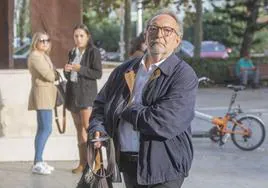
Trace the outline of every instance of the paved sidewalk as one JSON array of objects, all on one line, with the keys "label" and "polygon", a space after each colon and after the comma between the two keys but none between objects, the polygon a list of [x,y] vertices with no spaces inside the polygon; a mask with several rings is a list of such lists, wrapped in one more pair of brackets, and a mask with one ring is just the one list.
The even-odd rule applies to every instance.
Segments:
[{"label": "paved sidewalk", "polygon": [[[268,150],[267,145],[252,152],[244,152],[238,149],[230,142],[223,148],[219,148],[217,144],[212,144],[209,140],[204,138],[202,139],[194,139],[195,156],[192,168],[190,172],[190,175],[186,180],[183,187],[186,188],[235,188],[268,188],[268,182],[267,177],[268,171]],[[0,163],[0,188],[75,188],[80,175],[73,175],[69,170],[74,166],[75,162],[63,162],[50,162],[50,164],[55,166],[56,169],[53,174],[48,176],[34,175],[30,172],[31,163],[27,162],[5,163]],[[114,188],[124,188],[123,184],[117,184]]]},{"label": "paved sidewalk", "polygon": [[[248,152],[242,151],[235,147],[230,140],[222,149],[216,144],[210,142],[209,138],[193,138],[195,154],[193,165],[189,176],[185,181],[183,188],[256,188],[268,188],[268,137],[268,105],[267,101],[268,89],[254,90],[249,89],[240,93],[237,100],[246,111],[262,111],[263,113],[261,117],[266,124],[266,139],[263,145],[259,148],[253,151]],[[51,175],[47,176],[33,175],[30,170],[32,165],[31,162],[10,162],[0,163],[0,188],[75,188],[81,175],[73,175],[69,170],[75,166],[76,162],[70,161],[51,161],[50,164],[56,167],[56,171]],[[226,109],[231,96],[231,91],[223,88],[201,89],[198,92],[197,103],[197,107],[200,111],[216,115],[222,115]],[[200,130],[205,131],[212,127],[206,122],[202,122],[195,119],[192,126],[194,131]],[[123,184],[117,184],[114,188],[124,188]]]}]

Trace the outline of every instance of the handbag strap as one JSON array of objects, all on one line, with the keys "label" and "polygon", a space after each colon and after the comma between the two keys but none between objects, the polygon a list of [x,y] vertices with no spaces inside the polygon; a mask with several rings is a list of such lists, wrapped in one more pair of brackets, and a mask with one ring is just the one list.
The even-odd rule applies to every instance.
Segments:
[{"label": "handbag strap", "polygon": [[[56,105],[54,108],[55,116],[55,120],[59,133],[61,134],[65,133],[66,129],[66,107],[64,103],[63,106],[63,112],[62,116],[63,114],[62,121],[62,127],[61,127],[58,115],[58,109]],[[60,73],[55,69],[56,75],[57,73],[59,80],[58,78],[58,83],[61,83],[59,82],[64,80]]]},{"label": "handbag strap", "polygon": [[65,133],[66,129],[66,108],[64,103],[63,106],[63,111],[62,124],[62,128],[59,121],[58,112],[58,108],[56,107],[54,108],[55,116],[55,120],[59,133],[61,134]]},{"label": "handbag strap", "polygon": [[[103,154],[100,148],[94,148],[94,142],[101,141],[101,142],[109,140],[110,143],[107,149],[110,150],[108,153],[114,152],[114,144],[112,138],[104,136],[106,137],[104,137],[93,139],[87,143],[91,143],[87,145],[87,161],[88,167],[92,174],[97,177],[100,178],[106,178],[110,177],[113,173],[113,170],[112,170],[108,173],[104,175],[102,175],[98,174],[99,169],[100,170],[105,173],[103,161],[102,156],[103,158]],[[95,168],[92,164],[92,167],[90,163],[91,160],[89,155],[93,155],[95,166]],[[115,164],[116,163],[115,159],[111,158],[116,156],[106,156],[109,158],[108,161],[112,160]],[[90,146],[92,150],[90,150]],[[112,166],[114,166],[113,164]]]},{"label": "handbag strap", "polygon": [[65,81],[64,80],[60,73],[55,69],[54,71],[55,71],[58,77],[58,80],[55,82],[60,83],[61,81]]}]

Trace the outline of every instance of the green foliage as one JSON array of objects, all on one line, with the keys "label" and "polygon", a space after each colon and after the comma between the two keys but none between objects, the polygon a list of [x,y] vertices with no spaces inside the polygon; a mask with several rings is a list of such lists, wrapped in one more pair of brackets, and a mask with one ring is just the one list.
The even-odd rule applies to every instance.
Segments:
[{"label": "green foliage", "polygon": [[254,38],[254,41],[252,45],[252,52],[258,53],[262,53],[264,50],[268,50],[268,28],[265,28],[261,30],[262,31],[257,32]]},{"label": "green foliage", "polygon": [[[121,4],[124,4],[125,0],[82,0],[83,2],[83,6],[84,12],[93,11],[95,11],[100,19],[107,17],[113,11],[119,8]],[[144,9],[149,9],[164,8],[168,6],[169,4],[173,3],[177,4],[179,6],[183,3],[187,3],[188,1],[189,0],[176,1],[174,2],[174,0],[143,0],[143,5]]]},{"label": "green foliage", "polygon": [[93,11],[97,14],[99,19],[102,19],[108,17],[109,14],[114,10],[120,7],[120,4],[124,3],[124,0],[82,0],[83,2],[83,11],[85,12],[89,12]]},{"label": "green foliage", "polygon": [[[240,44],[241,42],[241,38],[243,35],[244,27],[241,26],[244,24],[237,22],[231,24],[233,25],[229,24],[232,22],[228,15],[229,14],[223,13],[223,14],[215,12],[205,12],[204,15],[204,21],[203,19],[204,25],[204,40],[211,40],[218,41],[226,45],[227,46],[236,46]],[[240,32],[235,32],[238,30]]]},{"label": "green foliage", "polygon": [[[102,41],[102,47],[107,51],[118,51],[118,44],[120,37],[120,25],[118,17],[120,16],[120,5],[125,5],[126,0],[82,0],[83,8],[83,21],[89,28],[92,34],[95,41],[98,40]],[[150,17],[154,14],[161,8],[166,8],[169,3],[175,3],[179,7],[183,3],[189,2],[186,0],[181,1],[167,0],[143,0],[143,6],[144,10],[143,15],[143,20],[144,26]],[[132,21],[131,25],[132,35],[129,35],[130,39],[125,40],[125,42],[130,41],[132,37],[136,37],[136,25]],[[117,20],[111,18],[111,14],[116,16]]]},{"label": "green foliage", "polygon": [[[183,59],[192,66],[196,73],[198,77],[206,76],[213,80],[217,83],[222,84],[227,82],[231,80],[230,75],[230,67],[234,64],[240,59],[237,58],[230,58],[226,60],[220,59]],[[266,57],[255,57],[257,58],[252,58],[253,62],[256,64],[268,64],[268,58]]]},{"label": "green foliage", "polygon": [[[263,6],[264,0],[258,0],[258,2],[253,0],[249,0],[245,1],[241,0],[233,1],[235,0],[225,0],[225,3],[220,6],[213,5],[217,0],[210,0],[214,8],[213,12],[209,12],[205,13],[204,20],[204,40],[216,40],[221,42],[225,44],[226,46],[236,48],[240,47],[243,52],[249,50],[249,49],[253,43],[253,51],[259,50],[261,49],[257,47],[266,36],[264,35],[259,35],[259,37],[255,37],[252,42],[250,37],[262,30],[262,29],[266,25],[257,23],[255,15],[259,16],[264,14]],[[241,46],[239,45],[244,44]]]},{"label": "green foliage", "polygon": [[84,13],[83,17],[84,21],[84,22],[88,27],[93,37],[94,42],[95,41],[101,41],[101,47],[105,49],[107,51],[117,51],[118,49],[118,43],[120,39],[120,28],[119,21],[115,19],[104,18],[101,20],[99,20],[97,15],[94,11],[89,13]]},{"label": "green foliage", "polygon": [[213,80],[217,83],[223,83],[227,80],[228,80],[229,75],[228,66],[236,61],[235,59],[224,60],[220,59],[187,59],[186,62],[188,62],[193,68],[196,72],[197,76],[200,77],[204,76],[208,77]]},{"label": "green foliage", "polygon": [[218,6],[213,4],[214,0],[211,0],[212,4],[213,5],[214,5],[214,11],[212,12],[206,12],[204,18],[204,24],[206,31],[205,33],[204,31],[204,40],[215,40],[219,41],[223,43],[227,46],[237,46],[241,44],[242,39],[246,26],[246,13],[245,4],[241,2],[238,1],[234,2],[232,6],[228,3],[230,1],[225,1],[227,2],[225,6]]},{"label": "green foliage", "polygon": [[17,18],[15,14],[15,18],[17,23],[18,23],[16,29],[18,37],[20,37],[21,41],[23,41],[23,38],[27,37],[30,33],[31,28],[30,23],[30,19],[29,4],[29,0],[21,0],[17,1],[17,6],[15,11],[19,11],[19,17]]}]

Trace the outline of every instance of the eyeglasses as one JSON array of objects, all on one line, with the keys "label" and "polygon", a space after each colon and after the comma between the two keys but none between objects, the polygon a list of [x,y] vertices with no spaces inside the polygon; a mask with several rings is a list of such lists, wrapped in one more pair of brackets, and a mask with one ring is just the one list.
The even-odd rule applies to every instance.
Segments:
[{"label": "eyeglasses", "polygon": [[158,34],[159,30],[161,30],[163,36],[166,37],[170,36],[173,32],[174,33],[178,36],[180,36],[176,31],[176,30],[172,28],[167,26],[161,27],[154,25],[148,25],[148,28],[147,29],[150,34],[154,35]]},{"label": "eyeglasses", "polygon": [[45,44],[46,43],[50,43],[50,39],[39,39],[39,42]]}]

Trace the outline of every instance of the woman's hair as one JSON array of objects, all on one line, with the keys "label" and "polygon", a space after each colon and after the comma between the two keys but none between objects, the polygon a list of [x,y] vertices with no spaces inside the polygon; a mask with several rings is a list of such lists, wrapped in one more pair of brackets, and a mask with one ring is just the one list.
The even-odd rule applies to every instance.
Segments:
[{"label": "woman's hair", "polygon": [[143,50],[142,46],[145,42],[144,34],[142,33],[140,33],[140,35],[132,40],[131,43],[130,50],[129,54],[132,55],[137,51],[144,51],[144,48]]},{"label": "woman's hair", "polygon": [[89,31],[88,27],[84,24],[79,24],[75,26],[73,30],[73,32],[78,29],[82,29],[88,36],[89,37],[88,46],[93,46],[94,42],[93,44],[93,39],[91,33]]},{"label": "woman's hair", "polygon": [[[30,52],[31,52],[39,49],[37,49],[37,44],[41,38],[42,35],[44,35],[48,36],[49,39],[49,35],[45,32],[35,32],[37,33],[33,33],[35,34],[33,35],[31,44],[30,48]],[[49,48],[45,53],[49,55],[51,48],[51,44],[50,42]]]}]

